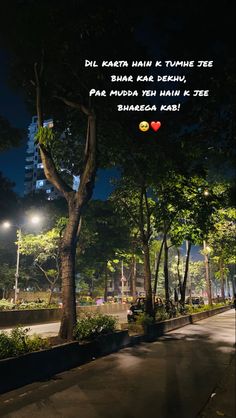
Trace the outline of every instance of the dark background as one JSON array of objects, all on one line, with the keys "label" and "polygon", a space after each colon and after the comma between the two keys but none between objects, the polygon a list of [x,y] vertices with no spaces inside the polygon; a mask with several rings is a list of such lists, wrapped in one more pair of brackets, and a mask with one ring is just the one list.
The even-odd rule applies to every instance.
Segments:
[{"label": "dark background", "polygon": [[[213,1],[198,1],[194,2],[180,1],[147,1],[138,6],[136,2],[124,2],[123,14],[119,15],[121,22],[127,12],[135,14],[136,24],[134,28],[136,36],[144,45],[154,60],[176,59],[192,60],[190,59],[214,60],[214,76],[222,83],[227,71],[232,71],[233,53],[235,45],[233,44],[235,15],[234,10],[234,2],[226,0],[222,3]],[[0,169],[4,175],[15,182],[15,189],[18,193],[23,194],[24,164],[27,136],[27,129],[33,116],[25,106],[23,93],[14,91],[8,84],[10,60],[8,53],[3,48],[0,52],[1,65],[0,70],[0,114],[8,119],[12,125],[24,129],[24,139],[21,146],[6,152],[0,155]],[[115,170],[107,171],[99,171],[94,197],[105,198],[111,189],[109,182],[110,177],[116,175]],[[181,122],[181,111],[178,116],[170,112],[165,118],[178,118]],[[227,90],[221,99],[227,101]],[[113,7],[114,1],[109,1],[109,7]],[[154,119],[159,121],[159,115],[155,115]],[[141,113],[136,117],[142,121]],[[204,99],[201,99],[202,106],[205,106]],[[101,44],[101,59],[103,58]],[[208,72],[204,69],[202,75]],[[208,81],[202,80],[202,85]],[[125,42],[124,38],[119,42]],[[125,55],[123,59],[129,59]],[[136,59],[142,59],[142,55]]]}]

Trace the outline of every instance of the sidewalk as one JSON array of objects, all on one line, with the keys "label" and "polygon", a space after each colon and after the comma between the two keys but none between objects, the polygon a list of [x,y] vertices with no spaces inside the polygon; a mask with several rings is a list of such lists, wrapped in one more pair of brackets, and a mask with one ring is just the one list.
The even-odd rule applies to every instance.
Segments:
[{"label": "sidewalk", "polygon": [[200,412],[199,418],[217,418],[221,417],[230,418],[235,418],[236,416],[235,398],[236,390],[236,385],[235,366],[236,368],[235,359],[235,353],[231,359],[230,363],[225,372],[223,376],[221,381],[219,381],[207,404],[201,413]]}]

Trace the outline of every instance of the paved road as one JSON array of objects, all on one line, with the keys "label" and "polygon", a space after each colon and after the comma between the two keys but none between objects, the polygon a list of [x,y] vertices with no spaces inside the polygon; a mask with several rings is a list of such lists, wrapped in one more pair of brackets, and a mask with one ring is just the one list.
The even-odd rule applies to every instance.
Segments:
[{"label": "paved road", "polygon": [[44,416],[51,418],[141,418],[147,417],[164,418],[196,418],[209,398],[228,365],[232,356],[234,341],[235,317],[234,310],[229,310],[224,313],[168,333],[156,342],[152,343],[145,343],[96,360],[92,362],[66,372],[57,375],[52,379],[42,382],[38,382],[0,396],[0,416],[8,418],[40,418]]},{"label": "paved road", "polygon": [[[58,335],[59,330],[60,326],[60,322],[55,322],[51,323],[34,325],[28,325],[23,328],[29,328],[29,335],[35,334],[35,333],[40,335],[44,337],[49,337]],[[127,313],[128,312],[124,311],[123,312],[114,314],[113,316],[117,317],[118,321],[118,326],[119,328],[119,323],[123,323],[127,322]],[[0,331],[8,332],[12,329],[10,328],[2,328]]]}]

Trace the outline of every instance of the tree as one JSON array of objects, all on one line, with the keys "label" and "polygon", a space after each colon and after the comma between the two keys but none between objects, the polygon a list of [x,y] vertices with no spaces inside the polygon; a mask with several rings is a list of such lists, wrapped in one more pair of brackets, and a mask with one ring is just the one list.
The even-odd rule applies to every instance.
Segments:
[{"label": "tree", "polygon": [[59,247],[60,237],[58,228],[53,228],[53,229],[41,234],[35,235],[29,234],[23,235],[20,244],[20,253],[24,255],[29,255],[33,256],[33,265],[37,267],[44,275],[49,285],[50,293],[48,303],[49,305],[51,302],[53,291],[56,285],[59,281],[60,272],[59,259]]},{"label": "tree", "polygon": [[[102,120],[99,138],[100,146],[99,161],[106,165],[109,149],[105,151],[106,156],[104,160],[103,151],[106,147],[100,142],[105,135],[102,130],[109,119],[109,128],[111,128],[112,120],[109,110],[110,104],[105,104],[100,110],[97,103],[92,104],[88,94],[90,85],[95,82],[100,89],[105,83],[104,71],[92,74],[84,70],[84,60],[88,58],[88,48],[93,59],[100,59],[99,46],[103,46],[104,55],[110,54],[111,58],[127,54],[135,56],[136,52],[132,27],[134,12],[130,11],[129,15],[125,15],[126,24],[120,24],[119,18],[122,6],[112,8],[84,1],[71,1],[59,5],[57,1],[36,3],[29,0],[4,2],[4,20],[1,20],[1,30],[6,46],[14,58],[13,73],[14,85],[23,88],[31,109],[36,107],[39,127],[37,138],[46,178],[62,193],[68,204],[68,223],[63,232],[60,249],[63,310],[60,332],[60,336],[65,339],[73,339],[73,330],[76,320],[75,289],[75,264],[76,244],[80,233],[81,215],[92,195],[97,167],[97,113]],[[42,125],[46,114],[52,116],[55,124],[54,133]],[[79,190],[73,190],[71,186],[73,173],[80,176]],[[119,36],[126,36],[127,42],[121,44]],[[14,27],[14,33],[9,31],[10,22]],[[110,145],[115,134],[109,139]]]},{"label": "tree", "polygon": [[179,178],[179,183],[181,186],[181,204],[178,208],[178,202],[177,204],[178,210],[175,218],[170,230],[170,237],[173,244],[178,248],[182,245],[183,241],[186,241],[186,248],[185,267],[182,280],[179,272],[180,252],[177,248],[177,265],[180,295],[181,295],[180,302],[184,306],[190,259],[190,253],[192,244],[201,244],[212,225],[212,215],[220,204],[220,196],[215,191],[208,189],[214,186],[210,184],[202,178],[198,176],[195,176],[188,179],[184,178]]},{"label": "tree", "polygon": [[152,286],[151,281],[152,281],[150,261],[150,244],[154,229],[154,222],[153,214],[156,204],[154,200],[148,196],[148,191],[146,183],[138,184],[135,182],[133,178],[123,177],[119,182],[115,190],[112,195],[112,201],[116,201],[117,211],[124,214],[124,218],[128,219],[134,229],[136,228],[138,237],[142,248],[144,265],[144,284],[146,296],[146,312],[150,315],[154,315],[152,295]]},{"label": "tree", "polygon": [[220,209],[214,213],[213,218],[213,227],[208,236],[208,244],[211,251],[210,253],[211,257],[218,267],[216,274],[220,279],[221,285],[221,295],[224,300],[225,298],[225,274],[227,270],[227,264],[235,264],[236,260],[235,241],[236,231],[236,227],[235,223],[236,219],[236,210],[233,208],[226,208],[224,209]]},{"label": "tree", "polygon": [[[122,250],[128,250],[130,242],[129,226],[125,220],[115,212],[114,205],[111,201],[104,201],[94,200],[89,203],[88,207],[83,219],[80,236],[78,242],[77,252],[78,256],[77,268],[81,275],[84,270],[93,269],[93,280],[97,281],[99,276],[104,275],[104,299],[107,300],[107,285],[109,272],[113,270],[112,264],[116,263],[118,256]],[[79,257],[81,253],[84,257]]]}]

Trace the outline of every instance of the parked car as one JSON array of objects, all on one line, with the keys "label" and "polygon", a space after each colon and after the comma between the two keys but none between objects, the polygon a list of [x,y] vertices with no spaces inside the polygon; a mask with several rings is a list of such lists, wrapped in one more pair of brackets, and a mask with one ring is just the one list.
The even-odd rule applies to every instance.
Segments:
[{"label": "parked car", "polygon": [[131,304],[131,305],[127,311],[127,321],[130,322],[135,322],[139,314],[144,313],[145,303],[145,298],[143,298],[139,297],[135,302]]},{"label": "parked car", "polygon": [[188,297],[186,300],[185,304],[190,305],[190,304],[194,305],[198,305],[199,306],[204,305],[204,298],[199,296],[200,297],[191,297],[193,298]]}]

